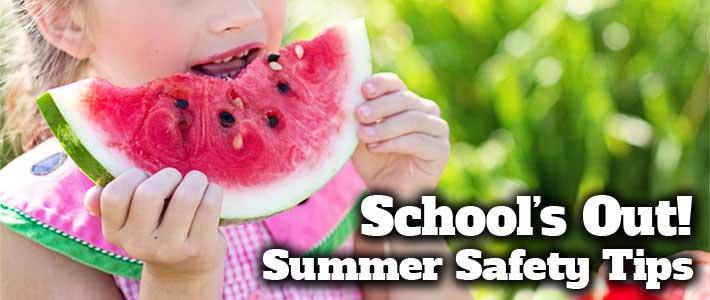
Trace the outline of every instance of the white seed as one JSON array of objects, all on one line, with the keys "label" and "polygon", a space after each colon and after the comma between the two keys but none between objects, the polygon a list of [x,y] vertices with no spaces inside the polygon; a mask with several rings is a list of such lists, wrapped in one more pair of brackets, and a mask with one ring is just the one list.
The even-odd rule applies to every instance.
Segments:
[{"label": "white seed", "polygon": [[242,148],[243,146],[243,139],[241,135],[239,133],[233,140],[233,147],[238,150]]},{"label": "white seed", "polygon": [[239,97],[237,97],[237,98],[233,100],[234,105],[238,107],[240,109],[244,109],[244,105],[243,100]]},{"label": "white seed", "polygon": [[271,62],[270,64],[269,62],[269,66],[272,70],[276,71],[279,71],[283,69],[283,67],[277,62]]},{"label": "white seed", "polygon": [[304,54],[304,50],[302,46],[300,45],[296,45],[294,50],[296,55],[299,59],[302,59]]}]

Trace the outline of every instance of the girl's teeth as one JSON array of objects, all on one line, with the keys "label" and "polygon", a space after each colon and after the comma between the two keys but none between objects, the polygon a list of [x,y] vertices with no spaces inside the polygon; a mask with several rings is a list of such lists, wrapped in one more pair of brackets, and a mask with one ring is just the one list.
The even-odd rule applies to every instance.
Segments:
[{"label": "girl's teeth", "polygon": [[236,70],[232,71],[218,75],[218,77],[223,78],[221,79],[225,79],[236,78],[238,74],[239,75],[240,70]]},{"label": "girl's teeth", "polygon": [[249,50],[246,50],[242,53],[238,55],[232,56],[227,57],[222,59],[215,60],[210,64],[223,64],[228,63],[234,60],[235,59],[242,59],[246,58],[250,53],[252,53],[253,48]]},{"label": "girl's teeth", "polygon": [[229,57],[223,59],[217,60],[216,59],[215,63],[220,64],[221,64],[229,62],[235,58],[234,56],[231,56]]}]

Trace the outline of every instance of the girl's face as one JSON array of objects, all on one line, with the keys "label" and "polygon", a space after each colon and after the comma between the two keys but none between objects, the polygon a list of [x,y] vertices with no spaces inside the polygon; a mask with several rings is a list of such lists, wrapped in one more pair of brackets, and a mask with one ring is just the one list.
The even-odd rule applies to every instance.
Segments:
[{"label": "girl's face", "polygon": [[84,18],[88,38],[92,49],[88,58],[96,76],[107,79],[117,85],[132,86],[157,78],[180,72],[191,72],[220,77],[233,77],[261,51],[274,50],[278,48],[283,34],[286,17],[286,0],[94,0],[86,2]]}]

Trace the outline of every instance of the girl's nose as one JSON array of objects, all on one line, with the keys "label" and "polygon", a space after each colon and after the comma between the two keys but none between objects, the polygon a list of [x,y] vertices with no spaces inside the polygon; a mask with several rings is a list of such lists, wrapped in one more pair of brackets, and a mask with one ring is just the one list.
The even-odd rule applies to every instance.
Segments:
[{"label": "girl's nose", "polygon": [[225,5],[220,6],[218,10],[210,20],[209,23],[209,28],[211,32],[218,33],[234,30],[239,30],[244,28],[263,19],[263,15],[261,9],[250,0],[232,0],[230,1],[221,1]]}]

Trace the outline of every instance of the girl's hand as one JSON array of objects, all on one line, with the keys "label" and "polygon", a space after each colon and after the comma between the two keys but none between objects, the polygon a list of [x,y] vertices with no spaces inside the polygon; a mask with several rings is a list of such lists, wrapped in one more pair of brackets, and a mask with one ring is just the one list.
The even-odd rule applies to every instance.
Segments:
[{"label": "girl's hand", "polygon": [[402,80],[396,74],[376,74],[364,84],[362,91],[368,102],[357,108],[356,116],[361,125],[358,134],[361,141],[353,157],[354,165],[370,190],[379,190],[393,193],[405,199],[412,198],[423,192],[434,189],[440,180],[441,174],[448,160],[450,150],[449,129],[447,122],[440,118],[440,109],[435,102],[422,98],[408,90]]},{"label": "girl's hand", "polygon": [[90,213],[101,217],[103,234],[107,240],[123,249],[131,256],[144,262],[144,275],[149,272],[151,276],[164,279],[173,278],[198,278],[221,273],[226,253],[226,242],[218,230],[222,200],[222,191],[217,185],[209,184],[206,175],[196,171],[190,172],[183,178],[177,170],[169,168],[160,171],[150,177],[141,170],[135,169],[123,173],[104,188],[95,187],[88,191],[85,197],[85,203]]}]

